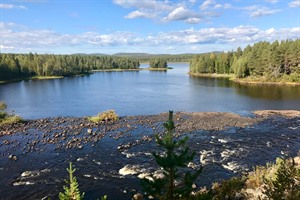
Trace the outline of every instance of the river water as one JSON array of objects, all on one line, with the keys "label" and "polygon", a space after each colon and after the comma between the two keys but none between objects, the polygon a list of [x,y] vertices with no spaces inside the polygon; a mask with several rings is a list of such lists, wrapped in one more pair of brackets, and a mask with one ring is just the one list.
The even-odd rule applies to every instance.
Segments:
[{"label": "river water", "polygon": [[[253,110],[266,109],[300,109],[300,86],[295,87],[291,86],[266,86],[240,85],[223,78],[203,78],[191,77],[186,73],[190,70],[188,63],[169,63],[169,67],[173,67],[173,70],[163,71],[147,71],[107,72],[96,72],[88,76],[76,77],[69,77],[61,79],[49,80],[35,80],[4,84],[0,85],[0,100],[5,101],[8,105],[8,110],[12,111],[26,119],[33,119],[58,116],[72,116],[79,117],[83,116],[94,115],[105,110],[114,109],[120,116],[129,115],[136,115],[157,114],[168,110],[193,112],[202,111],[212,111],[233,112],[241,114],[246,114]],[[140,67],[147,67],[146,63]]]},{"label": "river water", "polygon": [[[184,63],[170,63],[169,66],[175,68],[166,72],[156,71],[122,72],[97,72],[88,76],[51,80],[25,81],[0,85],[0,100],[4,100],[8,104],[8,108],[26,119],[33,119],[57,116],[73,116],[78,117],[92,115],[104,110],[113,109],[120,115],[143,115],[156,114],[170,110],[195,112],[200,111],[216,111],[233,112],[244,115],[249,115],[251,110],[268,109],[291,109],[300,110],[300,87],[274,86],[246,86],[237,84],[226,79],[196,78],[187,76],[188,64]],[[71,161],[77,169],[75,173],[82,191],[86,191],[86,199],[96,199],[105,194],[111,199],[118,200],[131,199],[132,193],[141,192],[140,180],[137,176],[145,172],[157,169],[150,152],[159,150],[154,141],[150,142],[143,139],[163,130],[161,122],[154,128],[138,121],[127,125],[129,121],[120,123],[127,128],[113,129],[109,126],[104,125],[93,129],[96,135],[106,133],[101,140],[94,142],[82,143],[83,148],[61,149],[55,148],[61,143],[51,143],[57,133],[69,134],[69,141],[75,137],[87,137],[87,128],[68,130],[70,121],[60,118],[59,122],[48,127],[43,120],[38,120],[37,125],[26,130],[0,137],[0,199],[48,199],[57,199],[58,193],[63,190],[64,181],[68,176],[66,169]],[[252,169],[255,165],[264,165],[275,160],[277,156],[296,156],[300,148],[300,116],[292,119],[287,119],[280,117],[270,118],[253,125],[242,128],[229,127],[221,131],[209,130],[211,131],[198,130],[182,133],[189,137],[188,146],[197,153],[194,162],[198,165],[204,165],[204,169],[197,182],[197,186],[205,185],[210,187],[211,183],[225,179]],[[136,171],[134,175],[121,175],[119,170],[126,166],[130,170]],[[137,140],[142,142],[125,150],[119,151],[119,145],[134,144]],[[9,159],[9,155],[16,155],[19,160],[15,161]],[[80,121],[76,126],[81,127],[81,119],[74,119]],[[47,142],[41,142],[48,138],[52,139]],[[123,137],[118,138],[121,132]],[[64,143],[68,140],[60,140]],[[45,121],[53,120],[49,118]]]}]

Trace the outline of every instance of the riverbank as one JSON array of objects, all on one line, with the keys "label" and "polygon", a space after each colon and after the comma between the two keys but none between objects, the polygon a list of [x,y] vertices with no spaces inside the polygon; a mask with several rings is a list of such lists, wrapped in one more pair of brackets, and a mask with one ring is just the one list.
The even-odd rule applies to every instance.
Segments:
[{"label": "riverbank", "polygon": [[130,69],[110,69],[96,70],[92,70],[92,72],[119,72],[134,71],[140,71],[144,70],[155,71],[165,71],[170,69],[174,69],[170,67],[164,68],[152,68],[148,67],[150,68],[146,68]]},{"label": "riverbank", "polygon": [[[0,188],[0,193],[8,199],[37,199],[48,198],[55,199],[65,183],[67,176],[66,168],[69,162],[73,162],[76,168],[75,176],[77,177],[81,191],[85,191],[87,199],[95,199],[106,194],[111,199],[118,200],[131,199],[131,193],[141,190],[138,176],[141,174],[150,173],[157,168],[151,155],[151,151],[160,151],[155,143],[154,134],[165,134],[163,123],[167,118],[167,112],[156,115],[134,116],[120,117],[119,121],[114,123],[91,123],[84,117],[79,118],[71,117],[60,117],[29,120],[24,123],[9,125],[1,127],[0,136],[0,184],[5,187]],[[287,112],[277,111],[277,115],[245,117],[231,113],[206,112],[194,113],[178,112],[174,113],[175,131],[175,137],[189,136],[188,146],[197,153],[193,164],[204,166],[204,170],[196,184],[198,186],[209,185],[213,182],[232,177],[250,170],[256,165],[263,165],[279,156],[296,156],[299,150],[300,132],[298,111],[291,111]],[[290,112],[294,112],[292,118],[286,118]],[[124,175],[122,168],[128,170]]]},{"label": "riverbank", "polygon": [[65,77],[63,76],[35,76],[31,77],[28,77],[15,79],[4,81],[0,81],[0,84],[10,83],[23,81],[36,80],[41,80],[56,79],[60,79]]},{"label": "riverbank", "polygon": [[251,85],[283,85],[296,86],[300,86],[300,82],[291,82],[284,80],[280,79],[277,81],[270,81],[264,77],[252,77],[240,78],[236,78],[234,74],[222,74],[212,73],[214,74],[208,73],[201,73],[203,74],[189,72],[188,74],[191,76],[195,77],[199,77],[224,78],[228,78],[232,81],[240,84]]}]

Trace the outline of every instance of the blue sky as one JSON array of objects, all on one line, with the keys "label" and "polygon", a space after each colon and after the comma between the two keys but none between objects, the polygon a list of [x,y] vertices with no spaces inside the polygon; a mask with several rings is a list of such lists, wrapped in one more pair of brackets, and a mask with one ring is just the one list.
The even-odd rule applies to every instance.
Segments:
[{"label": "blue sky", "polygon": [[185,53],[198,53],[214,51],[227,51],[260,41],[269,41],[300,38],[300,0],[172,0],[67,0],[0,0],[0,50],[4,53],[48,53],[61,54],[84,53],[104,53],[111,54],[123,52],[164,53],[172,54]]}]

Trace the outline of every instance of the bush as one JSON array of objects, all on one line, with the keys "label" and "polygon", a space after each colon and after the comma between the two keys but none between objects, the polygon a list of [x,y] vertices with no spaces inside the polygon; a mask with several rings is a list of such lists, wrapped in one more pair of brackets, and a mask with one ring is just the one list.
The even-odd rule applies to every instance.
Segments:
[{"label": "bush", "polygon": [[119,117],[118,116],[115,112],[114,110],[109,110],[105,111],[101,113],[100,112],[97,116],[89,117],[88,119],[92,122],[113,122],[118,121]]},{"label": "bush", "polygon": [[9,124],[18,123],[23,121],[22,118],[13,114],[10,114],[5,111],[7,107],[7,106],[2,100],[0,103],[0,125]]},{"label": "bush", "polygon": [[[254,189],[259,187],[264,184],[264,179],[273,180],[274,180],[275,176],[275,173],[278,167],[278,165],[277,164],[267,163],[266,166],[256,166],[253,171],[249,173],[247,178],[246,183],[247,188],[248,188]],[[277,158],[276,163],[280,163],[280,159],[278,159]]]},{"label": "bush", "polygon": [[235,177],[234,178],[230,178],[232,179],[222,181],[221,184],[216,184],[213,189],[214,190],[213,193],[215,194],[213,198],[215,200],[231,199],[235,199],[237,194],[239,193],[244,186],[245,181],[244,180],[243,178]]},{"label": "bush", "polygon": [[8,106],[4,103],[6,102],[1,101],[0,104],[0,111],[4,111],[7,107]]},{"label": "bush", "polygon": [[278,168],[275,174],[276,176],[275,180],[264,179],[264,182],[263,193],[266,197],[262,199],[283,200],[299,200],[300,198],[300,168],[296,166],[294,160],[282,160],[277,164]]}]

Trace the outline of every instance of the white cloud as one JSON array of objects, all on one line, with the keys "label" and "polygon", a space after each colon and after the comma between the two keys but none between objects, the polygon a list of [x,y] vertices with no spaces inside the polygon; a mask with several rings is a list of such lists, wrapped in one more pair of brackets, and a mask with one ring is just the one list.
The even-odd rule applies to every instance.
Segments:
[{"label": "white cloud", "polygon": [[155,16],[155,14],[144,12],[137,10],[135,11],[134,11],[130,13],[126,16],[124,17],[128,19],[141,18],[154,18]]},{"label": "white cloud", "polygon": [[290,8],[291,7],[293,8],[300,7],[300,0],[295,0],[293,1],[288,4]]},{"label": "white cloud", "polygon": [[266,7],[263,7],[259,8],[251,13],[250,16],[251,18],[255,18],[268,15],[274,14],[278,12],[280,12],[280,10],[276,9],[272,10]]},{"label": "white cloud", "polygon": [[166,22],[169,21],[181,21],[179,20],[186,21],[188,23],[199,23],[201,19],[200,15],[195,13],[194,12],[187,9],[183,7],[178,7],[168,14],[169,15],[165,17],[161,20]]},{"label": "white cloud", "polygon": [[223,5],[224,9],[228,9],[232,8],[232,5],[228,3],[226,3]]},{"label": "white cloud", "polygon": [[225,8],[223,9],[228,9],[233,8],[231,4],[227,3],[223,4],[225,5],[220,4],[216,4],[214,7],[214,8],[218,9]]},{"label": "white cloud", "polygon": [[197,18],[191,17],[193,18],[189,18],[185,20],[186,23],[193,24],[197,24],[201,22],[201,18]]},{"label": "white cloud", "polygon": [[13,1],[19,2],[23,2],[36,3],[44,3],[48,1],[46,0],[15,0]]},{"label": "white cloud", "polygon": [[2,2],[0,5],[0,9],[27,9],[25,6],[21,5],[6,4],[2,4]]},{"label": "white cloud", "polygon": [[205,9],[209,8],[209,6],[211,6],[215,4],[215,0],[206,0],[201,4],[200,9],[203,10],[207,10]]},{"label": "white cloud", "polygon": [[73,18],[79,18],[81,16],[76,12],[72,12],[68,14],[70,15],[69,16]]},{"label": "white cloud", "polygon": [[274,4],[279,2],[279,0],[264,0],[267,2]]},{"label": "white cloud", "polygon": [[148,0],[113,0],[114,3],[125,8],[134,8],[152,10],[168,10],[172,9],[172,7],[169,3],[168,1],[149,0]]},{"label": "white cloud", "polygon": [[[149,51],[152,49],[165,49],[171,47],[182,53],[186,50],[191,49],[191,46],[206,46],[212,48],[227,50],[229,46],[231,49],[245,44],[252,44],[259,41],[269,41],[291,39],[295,39],[299,38],[300,32],[300,27],[281,29],[271,28],[264,30],[251,26],[224,27],[216,28],[208,28],[196,29],[192,28],[183,30],[156,33],[142,36],[131,32],[115,32],[109,33],[85,32],[78,34],[64,34],[45,29],[34,30],[12,23],[2,23],[0,25],[0,48],[2,52],[27,52],[31,51],[40,53],[52,51],[52,53],[70,53],[88,51],[99,52],[99,49],[103,49],[107,52],[109,48],[115,53],[124,49],[134,49],[141,51]],[[59,49],[64,49],[66,52],[59,52]]]}]

